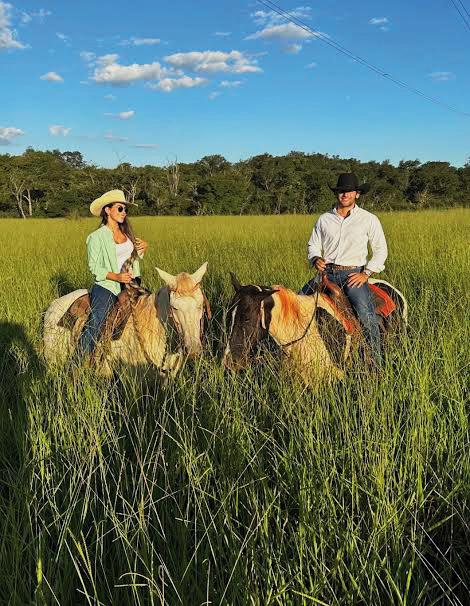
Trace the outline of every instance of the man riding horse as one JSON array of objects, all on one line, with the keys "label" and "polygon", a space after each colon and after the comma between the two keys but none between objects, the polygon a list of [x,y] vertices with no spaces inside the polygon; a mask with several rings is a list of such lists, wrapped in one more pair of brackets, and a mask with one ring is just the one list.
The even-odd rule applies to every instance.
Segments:
[{"label": "man riding horse", "polygon": [[[370,188],[367,183],[360,185],[357,176],[352,173],[343,173],[339,175],[336,187],[329,187],[336,196],[336,205],[329,211],[321,215],[315,224],[308,245],[308,260],[320,273],[325,273],[328,280],[339,286],[348,299],[361,323],[366,341],[371,351],[374,363],[379,367],[382,362],[382,352],[380,328],[371,292],[368,285],[368,280],[371,275],[382,271],[387,257],[387,246],[381,223],[376,216],[360,207],[356,203],[361,194],[366,194]],[[301,290],[301,294],[312,295],[318,282],[316,278],[307,283]],[[368,247],[369,243],[373,252],[368,260]]]}]

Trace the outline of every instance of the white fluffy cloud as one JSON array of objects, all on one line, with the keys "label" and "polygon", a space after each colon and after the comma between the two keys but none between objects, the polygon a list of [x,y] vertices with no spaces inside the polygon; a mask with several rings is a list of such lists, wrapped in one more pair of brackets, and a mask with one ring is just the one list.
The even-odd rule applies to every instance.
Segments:
[{"label": "white fluffy cloud", "polygon": [[91,79],[100,84],[123,85],[129,84],[136,81],[148,81],[159,80],[167,75],[167,71],[158,61],[150,64],[143,64],[121,65],[117,62],[119,55],[115,54],[108,54],[97,58],[97,66]]},{"label": "white fluffy cloud", "polygon": [[178,88],[192,88],[206,84],[208,81],[204,78],[198,77],[192,78],[188,76],[184,76],[177,78],[165,78],[161,80],[157,83],[152,83],[148,85],[148,87],[157,90],[161,90],[168,93]]},{"label": "white fluffy cloud", "polygon": [[174,68],[181,68],[196,72],[200,72],[208,74],[219,72],[244,73],[256,73],[262,71],[255,59],[246,56],[243,52],[233,50],[229,52],[217,51],[195,51],[183,53],[176,53],[165,57],[164,60]]},{"label": "white fluffy cloud", "polygon": [[116,64],[117,61],[119,57],[120,56],[116,53],[110,53],[101,56],[96,59],[96,63],[101,67]]},{"label": "white fluffy cloud", "polygon": [[297,54],[301,51],[302,47],[302,45],[297,43],[293,43],[284,47],[284,52],[290,54]]},{"label": "white fluffy cloud", "polygon": [[80,58],[86,62],[88,63],[92,63],[95,59],[96,57],[95,53],[88,51],[84,51],[80,52]]},{"label": "white fluffy cloud", "polygon": [[286,23],[284,24],[274,25],[258,31],[250,35],[245,39],[250,39],[279,40],[284,41],[303,40],[312,38],[318,35],[317,33],[308,31],[309,30],[304,29],[299,26],[292,23]]},{"label": "white fluffy cloud", "polygon": [[388,23],[388,18],[386,17],[373,17],[375,18],[371,18],[368,23],[372,25],[384,25]]},{"label": "white fluffy cloud", "polygon": [[225,88],[235,88],[240,86],[244,83],[240,80],[234,80],[230,81],[228,80],[224,80],[220,82],[219,86]]},{"label": "white fluffy cloud", "polygon": [[50,71],[52,72],[48,72],[39,77],[41,78],[39,79],[52,82],[63,82],[63,78],[58,74],[56,72]]},{"label": "white fluffy cloud", "polygon": [[[174,54],[164,57],[165,65],[158,62],[147,64],[141,64],[123,65],[119,63],[119,55],[114,53],[101,56],[97,58],[91,53],[83,51],[80,56],[87,61],[93,69],[93,73],[90,78],[94,83],[113,85],[126,85],[143,80],[148,88],[169,92],[179,88],[193,88],[206,84],[208,80],[204,76],[217,73],[231,73],[235,74],[252,73],[257,73],[262,71],[253,55],[247,55],[240,51],[233,50],[229,52],[217,51],[194,51]],[[191,75],[187,75],[185,71],[195,72]]]},{"label": "white fluffy cloud", "polygon": [[230,36],[232,32],[228,32],[218,31],[214,33],[215,36],[220,37],[226,37]]},{"label": "white fluffy cloud", "polygon": [[162,43],[160,38],[137,38],[133,37],[129,39],[123,40],[118,44],[121,46],[126,46],[130,45],[137,46],[149,46],[158,44]]},{"label": "white fluffy cloud", "polygon": [[127,120],[132,118],[135,114],[135,110],[128,110],[130,111],[126,111],[115,114],[113,113],[105,113],[105,115],[123,120]]},{"label": "white fluffy cloud", "polygon": [[209,100],[213,100],[219,96],[220,96],[221,92],[219,91],[214,91],[209,94]]},{"label": "white fluffy cloud", "polygon": [[159,147],[159,145],[157,144],[151,144],[153,143],[147,144],[144,143],[140,144],[135,144],[130,147],[141,149],[155,149]]},{"label": "white fluffy cloud", "polygon": [[52,15],[51,11],[42,8],[37,11],[35,11],[28,13],[23,11],[21,14],[21,23],[26,24],[36,18],[42,22],[46,17]]},{"label": "white fluffy cloud", "polygon": [[62,125],[53,125],[49,126],[49,133],[53,136],[66,136],[70,133],[71,129],[72,128],[67,128]]},{"label": "white fluffy cloud", "polygon": [[23,49],[27,47],[16,39],[16,32],[12,29],[11,24],[12,5],[6,2],[0,1],[0,49]]},{"label": "white fluffy cloud", "polygon": [[453,72],[445,71],[437,71],[429,74],[428,75],[429,77],[435,81],[447,81],[455,79],[455,75]]},{"label": "white fluffy cloud", "polygon": [[26,134],[21,129],[13,127],[0,127],[0,145],[10,145],[13,139],[17,137]]},{"label": "white fluffy cloud", "polygon": [[104,136],[104,139],[111,141],[122,142],[128,141],[128,137],[126,137],[115,135],[110,131],[111,132],[107,132]]},{"label": "white fluffy cloud", "polygon": [[56,32],[56,36],[61,40],[65,42],[67,42],[69,39],[70,38],[66,35],[60,32]]},{"label": "white fluffy cloud", "polygon": [[[286,18],[275,11],[269,11],[259,10],[251,14],[255,24],[270,27],[278,24],[287,23],[288,21]],[[288,11],[290,16],[298,19],[305,20],[311,18],[311,7],[305,6],[300,6]]]},{"label": "white fluffy cloud", "polygon": [[[285,17],[274,11],[269,11],[259,10],[251,14],[252,19],[256,25],[262,26],[263,28],[244,38],[248,40],[255,40],[259,39],[289,43],[283,50],[288,53],[296,54],[301,51],[302,46],[297,42],[302,41],[306,41],[319,36],[328,36],[322,32],[311,31],[301,26],[291,22]],[[311,8],[307,6],[299,6],[289,11],[290,16],[303,21],[311,19]]]}]

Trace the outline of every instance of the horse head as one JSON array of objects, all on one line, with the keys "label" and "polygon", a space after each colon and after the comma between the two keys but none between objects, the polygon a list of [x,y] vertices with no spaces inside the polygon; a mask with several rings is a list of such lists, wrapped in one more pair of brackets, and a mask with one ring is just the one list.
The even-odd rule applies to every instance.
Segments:
[{"label": "horse head", "polygon": [[196,358],[202,351],[203,315],[205,310],[210,320],[211,313],[209,304],[201,288],[201,282],[207,269],[207,261],[199,269],[192,274],[183,272],[174,276],[156,267],[160,276],[165,283],[168,297],[168,319],[172,320],[177,331],[183,342],[185,350],[188,356]]},{"label": "horse head", "polygon": [[256,344],[269,333],[270,313],[274,303],[272,297],[277,290],[267,286],[251,285],[242,286],[232,272],[231,279],[235,293],[230,303],[227,318],[228,339],[223,358],[224,366],[234,370],[238,370],[246,367]]}]

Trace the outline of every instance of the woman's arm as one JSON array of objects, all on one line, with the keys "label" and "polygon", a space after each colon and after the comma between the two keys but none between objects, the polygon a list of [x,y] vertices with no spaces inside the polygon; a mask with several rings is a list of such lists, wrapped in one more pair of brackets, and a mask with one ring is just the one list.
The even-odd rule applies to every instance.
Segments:
[{"label": "woman's arm", "polygon": [[97,282],[105,281],[110,269],[104,266],[101,261],[102,257],[101,252],[101,243],[94,232],[88,236],[86,243],[87,245],[88,267]]}]

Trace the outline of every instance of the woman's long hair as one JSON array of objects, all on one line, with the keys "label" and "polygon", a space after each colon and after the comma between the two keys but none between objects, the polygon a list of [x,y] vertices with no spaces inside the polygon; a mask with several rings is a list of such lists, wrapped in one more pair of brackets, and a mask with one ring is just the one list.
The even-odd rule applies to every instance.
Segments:
[{"label": "woman's long hair", "polygon": [[[120,231],[126,235],[132,243],[134,247],[131,257],[133,261],[137,256],[137,249],[134,232],[128,219],[126,213],[126,217],[122,223],[118,224]],[[108,221],[108,215],[105,210],[105,208],[111,208],[115,203],[110,204],[102,208],[101,213],[101,225],[106,225]],[[123,203],[124,204],[127,206],[127,204]]]}]

